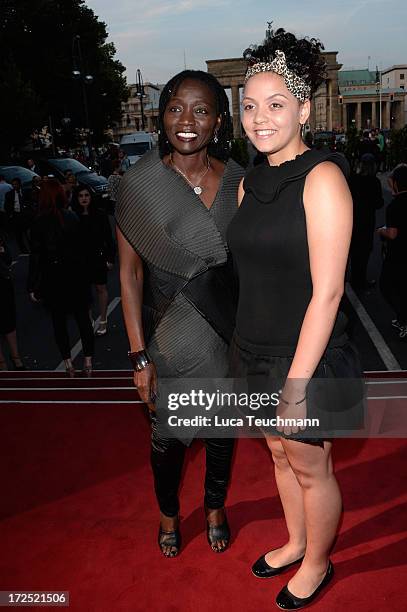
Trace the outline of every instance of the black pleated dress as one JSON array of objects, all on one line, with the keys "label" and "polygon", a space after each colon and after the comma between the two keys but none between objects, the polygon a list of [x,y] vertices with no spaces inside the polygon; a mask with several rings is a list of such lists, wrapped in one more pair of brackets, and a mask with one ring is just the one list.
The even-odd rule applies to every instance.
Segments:
[{"label": "black pleated dress", "polygon": [[[249,392],[278,392],[283,386],[294,356],[304,317],[312,296],[312,287],[303,192],[307,174],[321,161],[333,161],[346,173],[348,164],[343,156],[328,151],[308,150],[294,159],[277,166],[271,166],[266,162],[250,171],[244,181],[245,196],[227,231],[227,238],[239,279],[239,299],[234,337],[230,351],[230,377],[247,379]],[[320,419],[322,427],[293,436],[309,442],[320,444],[322,440],[360,426],[363,407],[363,395],[362,374],[358,356],[346,333],[347,320],[343,312],[339,311],[329,343],[307,388],[307,415]],[[260,416],[273,417],[273,407],[257,411]],[[270,428],[269,433],[281,434]]]}]

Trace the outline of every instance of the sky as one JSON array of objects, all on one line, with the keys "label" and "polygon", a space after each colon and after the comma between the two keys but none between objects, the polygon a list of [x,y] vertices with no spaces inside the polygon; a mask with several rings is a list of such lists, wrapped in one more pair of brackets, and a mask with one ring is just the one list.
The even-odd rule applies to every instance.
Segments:
[{"label": "sky", "polygon": [[338,51],[337,60],[346,68],[387,68],[394,64],[407,64],[407,2],[400,0],[270,0],[86,0],[86,3],[107,26],[110,41],[116,45],[117,57],[125,66],[128,83],[135,83],[136,69],[140,68],[145,82],[164,83],[172,76],[184,68],[184,63],[189,68],[206,70],[205,60],[241,57],[244,49],[263,40],[268,21],[273,20],[273,28],[283,27],[299,36],[313,36],[319,38],[324,44],[326,51]]}]

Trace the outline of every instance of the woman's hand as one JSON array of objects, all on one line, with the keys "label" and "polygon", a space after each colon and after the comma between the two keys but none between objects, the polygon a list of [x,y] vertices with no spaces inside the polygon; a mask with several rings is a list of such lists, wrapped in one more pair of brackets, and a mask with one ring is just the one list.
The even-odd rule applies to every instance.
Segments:
[{"label": "woman's hand", "polygon": [[137,388],[140,398],[145,403],[146,403],[149,409],[155,411],[155,402],[157,395],[157,372],[154,364],[150,362],[143,370],[134,372],[134,383]]},{"label": "woman's hand", "polygon": [[[304,420],[307,416],[307,408],[305,396],[307,392],[303,384],[298,385],[289,380],[288,379],[280,396],[279,404],[276,410],[276,417],[287,419]],[[285,425],[287,426],[277,425],[276,430],[288,436],[292,434],[296,434],[300,430],[302,431],[306,429],[305,425]]]}]

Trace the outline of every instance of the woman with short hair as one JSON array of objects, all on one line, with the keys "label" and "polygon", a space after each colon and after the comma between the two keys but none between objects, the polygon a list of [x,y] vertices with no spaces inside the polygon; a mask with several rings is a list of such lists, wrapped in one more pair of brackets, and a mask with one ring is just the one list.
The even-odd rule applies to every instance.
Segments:
[{"label": "woman with short hair", "polygon": [[[116,214],[123,312],[130,344],[130,357],[135,371],[134,380],[142,400],[149,405],[152,424],[152,448],[151,457],[156,493],[160,509],[159,546],[165,557],[175,557],[180,550],[179,505],[178,493],[186,445],[178,438],[165,436],[160,429],[160,398],[156,398],[158,378],[205,378],[226,376],[228,367],[227,342],[233,329],[234,311],[234,284],[225,237],[227,227],[237,209],[237,187],[244,171],[228,157],[231,126],[227,97],[222,87],[212,75],[204,72],[187,70],[173,77],[162,90],[159,108],[160,135],[158,148],[147,153],[122,177]],[[205,505],[208,542],[215,552],[223,552],[229,544],[230,532],[224,507],[232,460],[233,439],[205,439],[206,449]]]}]

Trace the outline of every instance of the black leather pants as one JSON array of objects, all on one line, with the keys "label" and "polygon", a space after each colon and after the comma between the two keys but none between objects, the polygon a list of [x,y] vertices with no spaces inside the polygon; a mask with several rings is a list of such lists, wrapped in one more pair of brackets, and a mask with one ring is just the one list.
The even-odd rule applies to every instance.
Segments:
[{"label": "black leather pants", "polygon": [[[155,492],[161,512],[168,517],[175,517],[179,511],[178,491],[181,477],[186,448],[185,444],[175,438],[164,438],[158,434],[154,414],[151,414],[152,430],[151,463],[154,476]],[[211,509],[219,509],[224,507],[230,475],[232,458],[234,446],[234,439],[205,438],[206,454],[205,495],[204,504]]]}]

